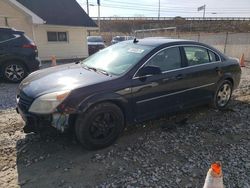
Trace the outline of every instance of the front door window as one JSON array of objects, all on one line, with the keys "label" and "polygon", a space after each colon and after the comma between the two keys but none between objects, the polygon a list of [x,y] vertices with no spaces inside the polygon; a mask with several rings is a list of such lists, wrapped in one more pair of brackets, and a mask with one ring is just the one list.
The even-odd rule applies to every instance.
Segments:
[{"label": "front door window", "polygon": [[159,52],[154,56],[150,59],[146,65],[146,66],[150,65],[151,66],[156,66],[160,68],[162,72],[164,72],[176,69],[181,68],[181,57],[179,47],[172,47],[163,50]]}]

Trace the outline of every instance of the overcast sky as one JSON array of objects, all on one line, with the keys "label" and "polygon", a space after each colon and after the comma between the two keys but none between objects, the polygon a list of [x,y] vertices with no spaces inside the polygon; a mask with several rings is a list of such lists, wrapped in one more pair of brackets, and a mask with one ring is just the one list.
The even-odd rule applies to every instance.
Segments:
[{"label": "overcast sky", "polygon": [[[198,12],[197,9],[199,6],[206,5],[206,17],[250,17],[250,0],[160,0],[160,6],[161,4],[160,12],[160,16],[165,17],[183,16],[184,17],[201,16],[202,18],[203,13],[202,11]],[[127,1],[119,0],[101,0],[101,17],[112,16],[139,16],[158,17],[158,10],[159,0],[125,0]],[[89,13],[91,17],[98,17],[97,0],[89,0]],[[78,2],[84,9],[87,13],[86,0],[77,0]]]}]

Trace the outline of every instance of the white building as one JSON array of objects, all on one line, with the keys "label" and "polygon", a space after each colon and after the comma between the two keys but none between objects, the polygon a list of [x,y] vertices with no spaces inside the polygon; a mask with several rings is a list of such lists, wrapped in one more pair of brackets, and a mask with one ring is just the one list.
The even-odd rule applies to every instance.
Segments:
[{"label": "white building", "polygon": [[43,60],[49,60],[54,54],[59,59],[65,59],[84,58],[88,56],[87,35],[88,30],[96,30],[97,26],[94,22],[85,12],[75,0],[0,0],[0,27],[11,27],[25,32],[27,36],[31,38],[37,45],[39,53],[39,57]]}]

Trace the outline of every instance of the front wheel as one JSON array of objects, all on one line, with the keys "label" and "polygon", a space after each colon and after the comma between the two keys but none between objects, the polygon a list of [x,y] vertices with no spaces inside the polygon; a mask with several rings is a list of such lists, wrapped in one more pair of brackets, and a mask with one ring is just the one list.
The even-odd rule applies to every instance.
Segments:
[{"label": "front wheel", "polygon": [[85,114],[81,114],[77,117],[75,127],[76,133],[76,137],[85,148],[90,150],[99,149],[106,147],[112,144],[119,136],[123,130],[124,126],[124,117],[122,112],[119,107],[112,103],[101,103],[91,107]]},{"label": "front wheel", "polygon": [[5,64],[3,68],[3,72],[5,80],[6,80],[13,83],[17,83],[23,80],[27,75],[28,74],[26,68],[22,63],[14,61],[10,61],[6,63]]},{"label": "front wheel", "polygon": [[233,89],[233,86],[231,82],[227,80],[224,80],[224,81],[220,83],[218,88],[215,94],[213,101],[213,106],[218,109],[224,109],[226,107],[229,102],[230,101]]}]

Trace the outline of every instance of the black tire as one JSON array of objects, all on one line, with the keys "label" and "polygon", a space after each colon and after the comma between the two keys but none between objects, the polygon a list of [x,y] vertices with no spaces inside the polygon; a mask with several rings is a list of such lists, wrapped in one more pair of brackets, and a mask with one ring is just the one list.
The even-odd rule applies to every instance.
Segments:
[{"label": "black tire", "polygon": [[89,109],[86,113],[78,115],[75,125],[76,136],[78,140],[83,146],[85,148],[90,150],[94,150],[104,148],[110,145],[115,142],[115,141],[119,136],[122,132],[124,128],[124,116],[120,108],[113,103],[105,102],[106,103],[101,103],[94,106]]},{"label": "black tire", "polygon": [[220,110],[224,109],[228,104],[231,98],[232,93],[233,89],[233,85],[231,81],[227,80],[223,80],[225,81],[220,82],[214,96],[212,104],[213,107]]},{"label": "black tire", "polygon": [[26,68],[23,63],[13,60],[14,61],[9,61],[5,63],[4,62],[3,71],[3,75],[5,80],[9,82],[16,83],[18,83],[22,81],[28,74],[28,72]]}]

